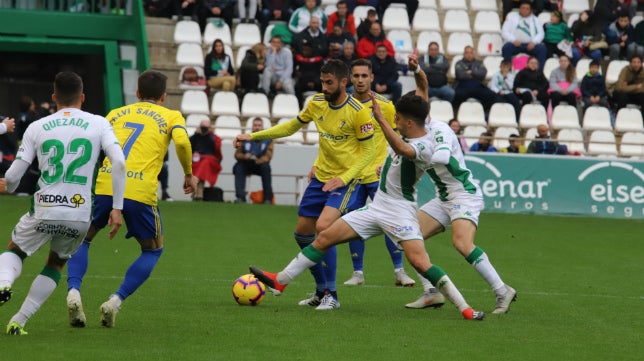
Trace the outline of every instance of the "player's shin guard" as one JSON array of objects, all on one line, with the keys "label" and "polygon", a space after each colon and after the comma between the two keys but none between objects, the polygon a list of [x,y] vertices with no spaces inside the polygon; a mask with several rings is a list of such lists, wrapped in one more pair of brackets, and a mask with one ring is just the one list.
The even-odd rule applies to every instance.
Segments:
[{"label": "player's shin guard", "polygon": [[121,285],[116,293],[122,301],[123,300],[136,291],[149,277],[157,262],[163,252],[163,248],[150,250],[144,250],[141,254],[132,264],[128,269]]},{"label": "player's shin guard", "polygon": [[[316,291],[323,292],[326,288],[326,277],[321,263],[318,263],[310,268],[311,274],[313,275],[316,285]],[[300,248],[303,249],[312,243],[315,239],[315,235],[303,235],[296,233],[294,233],[295,240]]]},{"label": "player's shin guard", "polygon": [[395,270],[396,269],[403,268],[403,252],[400,251],[396,245],[389,237],[385,235],[385,243],[390,254],[390,256]]},{"label": "player's shin guard", "polygon": [[349,242],[349,246],[351,258],[353,265],[353,271],[363,271],[363,264],[365,248],[365,243],[363,240],[359,239]]},{"label": "player's shin guard", "polygon": [[81,285],[83,278],[87,271],[88,265],[88,255],[90,243],[84,240],[76,252],[68,262],[67,273],[68,291],[72,289],[80,290]]}]

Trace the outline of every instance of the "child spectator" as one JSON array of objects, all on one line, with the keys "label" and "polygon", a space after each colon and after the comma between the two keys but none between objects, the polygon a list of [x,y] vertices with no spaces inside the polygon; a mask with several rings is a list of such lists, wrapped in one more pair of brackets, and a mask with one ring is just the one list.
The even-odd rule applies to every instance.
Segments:
[{"label": "child spectator", "polygon": [[597,105],[605,107],[609,107],[607,99],[607,92],[604,77],[599,73],[600,65],[599,61],[593,60],[589,66],[589,71],[582,80],[581,87],[582,102],[584,107],[584,112],[590,105]]}]

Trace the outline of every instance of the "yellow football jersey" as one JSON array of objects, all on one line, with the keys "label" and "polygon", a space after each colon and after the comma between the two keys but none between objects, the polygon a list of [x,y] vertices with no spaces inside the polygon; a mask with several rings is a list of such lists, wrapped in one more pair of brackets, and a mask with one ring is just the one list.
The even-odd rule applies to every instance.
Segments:
[{"label": "yellow football jersey", "polygon": [[325,100],[324,95],[320,93],[315,95],[308,105],[297,117],[299,121],[304,123],[315,122],[319,135],[319,154],[314,164],[316,168],[316,178],[322,182],[326,182],[335,177],[341,177],[346,185],[352,178],[361,176],[362,168],[352,177],[347,177],[355,172],[352,168],[360,163],[361,151],[360,141],[373,141],[374,123],[371,110],[363,105],[352,96],[348,96],[346,101],[336,107]]},{"label": "yellow football jersey", "polygon": [[[382,166],[387,156],[388,143],[381,129],[380,124],[376,121],[374,121],[374,139],[376,151],[376,157],[372,166],[366,167],[361,175],[362,183],[370,183],[378,181],[379,179],[377,172],[378,167]],[[374,96],[380,107],[382,113],[385,119],[395,131],[396,127],[394,118],[395,114],[395,107],[392,102],[383,96],[375,92]],[[370,99],[361,103],[363,106],[371,110],[371,101]]]},{"label": "yellow football jersey", "polygon": [[[126,161],[126,177],[125,198],[151,205],[157,205],[158,176],[161,170],[170,141],[173,140],[178,149],[187,146],[190,151],[190,143],[185,128],[185,121],[180,112],[171,110],[151,102],[144,101],[125,106],[111,111],[106,117],[113,127],[116,136],[122,146]],[[99,170],[96,185],[96,194],[107,195],[112,195],[111,172],[111,165],[107,157]],[[185,174],[191,174],[191,151],[178,153],[179,159],[183,167]]]}]

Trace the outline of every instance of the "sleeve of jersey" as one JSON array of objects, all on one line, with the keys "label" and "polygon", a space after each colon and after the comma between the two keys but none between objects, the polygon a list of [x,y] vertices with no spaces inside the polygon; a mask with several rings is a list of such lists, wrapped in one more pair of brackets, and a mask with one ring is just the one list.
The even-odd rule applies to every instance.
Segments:
[{"label": "sleeve of jersey", "polygon": [[30,163],[20,159],[15,159],[12,163],[9,169],[6,171],[5,176],[6,188],[7,192],[12,193],[18,188],[21,179],[24,174],[29,167]]},{"label": "sleeve of jersey", "polygon": [[373,124],[373,120],[370,109],[365,108],[358,113],[355,129],[360,146],[362,155],[356,163],[340,177],[346,185],[351,180],[361,173],[363,169],[373,163],[377,154],[373,137],[374,133]]},{"label": "sleeve of jersey", "polygon": [[[434,139],[435,149],[431,159],[432,163],[448,164],[451,157],[451,151],[450,146],[453,136],[455,139],[455,135],[449,134],[448,132],[444,132],[438,135],[434,135]],[[457,142],[459,140],[454,140]]]},{"label": "sleeve of jersey", "polygon": [[192,150],[190,141],[185,128],[185,121],[181,115],[178,115],[176,120],[171,125],[170,131],[172,139],[175,144],[175,149],[176,153],[185,175],[192,174]]},{"label": "sleeve of jersey", "polygon": [[257,140],[274,139],[286,137],[293,134],[297,131],[302,127],[304,123],[300,121],[299,116],[289,121],[258,132],[251,133],[251,140]]},{"label": "sleeve of jersey", "polygon": [[112,178],[113,204],[112,208],[122,210],[123,208],[125,184],[126,180],[126,172],[124,154],[118,142],[113,142],[113,143],[104,148],[104,150],[112,166],[112,172],[111,176]]}]

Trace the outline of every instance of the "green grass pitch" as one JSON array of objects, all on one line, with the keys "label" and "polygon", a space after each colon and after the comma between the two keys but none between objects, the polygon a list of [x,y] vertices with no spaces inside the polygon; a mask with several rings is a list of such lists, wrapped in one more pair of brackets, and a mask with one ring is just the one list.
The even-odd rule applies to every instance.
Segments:
[{"label": "green grass pitch", "polygon": [[[381,236],[368,241],[365,263],[366,285],[352,288],[341,284],[352,272],[347,245],[339,246],[338,288],[342,309],[325,313],[297,306],[297,302],[313,290],[312,276],[305,274],[296,279],[280,298],[268,294],[258,307],[238,307],[231,294],[232,282],[252,264],[277,272],[299,252],[292,235],[296,220],[296,207],[178,202],[160,204],[165,230],[165,251],[150,279],[124,303],[113,330],[99,327],[99,306],[119,285],[127,267],[140,252],[134,239],[125,240],[124,228],[111,242],[102,232],[90,248],[90,268],[81,292],[89,325],[82,330],[68,327],[65,303],[66,283],[64,276],[54,295],[27,324],[28,337],[4,336],[4,326],[19,307],[35,275],[42,269],[46,252],[44,248],[26,261],[21,276],[14,285],[14,298],[0,309],[0,356],[4,360],[416,360],[644,360],[644,256],[643,221],[522,215],[482,214],[476,243],[486,250],[503,279],[518,290],[518,298],[507,315],[492,315],[494,294],[451,245],[449,231],[427,242],[432,260],[444,268],[472,306],[488,312],[484,322],[465,321],[450,303],[438,310],[410,310],[403,307],[419,295],[421,287],[395,288],[393,270]],[[28,208],[29,199],[3,195],[0,199],[0,230],[6,243],[14,224]],[[412,268],[406,263],[407,272],[413,274]]]}]

